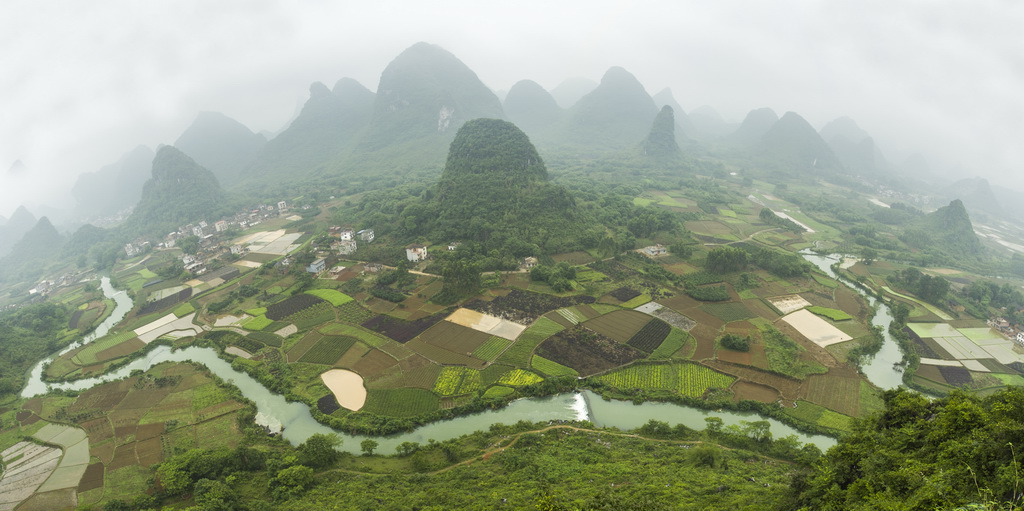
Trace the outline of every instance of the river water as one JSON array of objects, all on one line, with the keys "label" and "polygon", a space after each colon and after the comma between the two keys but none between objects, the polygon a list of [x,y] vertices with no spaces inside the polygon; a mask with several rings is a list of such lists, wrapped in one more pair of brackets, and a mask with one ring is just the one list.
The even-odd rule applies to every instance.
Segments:
[{"label": "river water", "polygon": [[[606,400],[590,391],[561,394],[543,398],[525,398],[516,400],[500,410],[491,410],[425,425],[410,432],[384,437],[372,437],[379,443],[378,452],[391,453],[402,442],[426,443],[430,440],[442,441],[489,428],[493,424],[511,424],[521,421],[546,421],[589,420],[599,427],[613,427],[625,430],[639,427],[652,419],[697,429],[705,428],[705,417],[720,417],[726,426],[761,420],[767,421],[775,438],[794,434],[802,442],[814,444],[824,450],[836,444],[835,439],[826,436],[804,434],[781,422],[752,413],[743,413],[724,410],[712,412],[669,403],[648,402],[637,404],[627,401]],[[314,433],[336,433],[343,441],[341,450],[356,453],[362,440],[369,437],[338,432],[316,421],[305,404],[287,401],[283,396],[271,392],[250,376],[235,370],[211,348],[191,347],[172,351],[168,346],[159,346],[142,357],[116,370],[98,377],[67,382],[46,384],[41,378],[43,365],[59,354],[49,357],[33,368],[30,379],[22,393],[23,398],[39,395],[50,389],[66,389],[85,390],[98,384],[126,377],[134,370],[144,370],[164,362],[196,362],[202,364],[219,377],[239,388],[244,397],[254,402],[257,409],[256,423],[282,432],[282,436],[293,444],[301,443]],[[115,300],[117,306],[113,314],[81,343],[89,342],[107,333],[133,306],[123,291],[115,291],[104,277],[102,284],[103,293]],[[62,352],[78,347],[78,343]],[[875,358],[885,357],[881,352]]]},{"label": "river water", "polygon": [[879,351],[862,363],[861,370],[870,382],[882,389],[887,390],[896,388],[902,385],[904,367],[900,364],[904,357],[897,343],[889,333],[888,327],[892,320],[889,308],[874,297],[848,282],[833,270],[832,265],[841,262],[842,256],[830,255],[824,256],[816,254],[807,249],[800,252],[804,259],[813,264],[835,279],[845,283],[852,289],[861,294],[876,311],[872,321],[872,325],[882,326],[883,344]]}]

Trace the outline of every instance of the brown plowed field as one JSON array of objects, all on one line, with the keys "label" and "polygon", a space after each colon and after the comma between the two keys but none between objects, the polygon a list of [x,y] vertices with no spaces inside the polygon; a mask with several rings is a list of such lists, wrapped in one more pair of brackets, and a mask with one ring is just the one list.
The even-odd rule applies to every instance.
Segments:
[{"label": "brown plowed field", "polygon": [[79,484],[78,489],[79,492],[83,492],[102,487],[104,480],[104,467],[103,463],[95,463],[88,466]]},{"label": "brown plowed field", "polygon": [[920,377],[945,384],[948,384],[937,366],[925,364],[921,364],[918,369],[916,375]]},{"label": "brown plowed field", "polygon": [[801,383],[797,380],[788,378],[749,367],[735,365],[727,363],[723,361],[705,361],[704,365],[739,378],[746,381],[760,384],[774,388],[779,390],[782,397],[787,400],[794,401],[802,397]]},{"label": "brown plowed field", "polygon": [[98,352],[96,355],[97,361],[107,361],[126,356],[146,346],[146,344],[137,338],[134,338]]},{"label": "brown plowed field", "polygon": [[766,403],[774,403],[781,397],[778,390],[772,387],[760,384],[743,381],[738,381],[731,386],[737,400],[751,400]]},{"label": "brown plowed field", "polygon": [[373,349],[361,358],[354,366],[353,370],[365,378],[373,378],[385,373],[390,368],[398,364],[398,361],[389,355],[377,349]]},{"label": "brown plowed field", "polygon": [[751,354],[747,352],[736,351],[723,348],[719,348],[716,354],[717,359],[734,364],[747,365],[751,365]]},{"label": "brown plowed field", "polygon": [[713,358],[715,354],[715,339],[718,333],[717,329],[704,324],[698,323],[689,333],[696,339],[696,348],[693,356],[693,360],[703,360]]},{"label": "brown plowed field", "polygon": [[440,321],[419,335],[418,339],[422,341],[456,353],[465,354],[471,353],[479,347],[490,338],[490,334],[448,321]]},{"label": "brown plowed field", "polygon": [[117,447],[113,459],[107,468],[112,471],[124,467],[139,464],[135,451],[135,442],[131,442]]},{"label": "brown plowed field", "polygon": [[85,430],[89,438],[90,444],[97,444],[113,437],[113,432],[107,418],[103,417],[82,423],[80,426]]},{"label": "brown plowed field", "polygon": [[856,417],[859,413],[860,391],[860,378],[855,374],[843,374],[848,372],[841,369],[831,371],[824,375],[813,375],[807,378],[805,395],[804,399],[843,414]]},{"label": "brown plowed field", "polygon": [[334,367],[345,368],[352,368],[360,359],[364,355],[371,349],[363,343],[356,343],[335,363]]},{"label": "brown plowed field", "polygon": [[161,442],[159,436],[136,442],[136,449],[139,460],[139,464],[147,468],[163,461],[163,451]]},{"label": "brown plowed field", "polygon": [[138,441],[145,440],[157,437],[165,431],[165,425],[162,421],[158,423],[154,423],[139,425],[136,432],[136,438]]},{"label": "brown plowed field", "polygon": [[116,445],[114,440],[109,440],[101,444],[94,444],[90,442],[90,455],[99,459],[102,463],[109,464],[112,460],[115,454]]},{"label": "brown plowed field", "polygon": [[620,343],[625,343],[651,320],[650,316],[637,311],[627,310],[618,310],[586,322],[585,324],[586,328],[612,339]]}]

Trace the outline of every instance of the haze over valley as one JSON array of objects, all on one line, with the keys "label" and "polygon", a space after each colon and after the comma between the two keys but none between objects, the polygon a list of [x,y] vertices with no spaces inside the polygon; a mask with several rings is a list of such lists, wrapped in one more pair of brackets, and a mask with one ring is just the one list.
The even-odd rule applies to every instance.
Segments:
[{"label": "haze over valley", "polygon": [[492,5],[464,2],[354,4],[310,3],[5,4],[0,10],[10,80],[0,83],[6,114],[0,121],[0,217],[0,510],[536,509],[1018,509],[1023,496],[1014,445],[1024,445],[1024,210],[1020,203],[1021,59],[1018,34],[1024,9],[998,2],[935,6],[882,3],[583,3]]}]

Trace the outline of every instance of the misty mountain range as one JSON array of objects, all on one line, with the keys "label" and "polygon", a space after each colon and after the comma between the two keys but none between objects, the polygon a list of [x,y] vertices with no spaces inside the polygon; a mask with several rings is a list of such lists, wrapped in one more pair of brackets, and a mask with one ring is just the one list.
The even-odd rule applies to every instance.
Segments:
[{"label": "misty mountain range", "polygon": [[[174,143],[174,147],[211,172],[223,190],[261,193],[278,181],[329,178],[342,182],[380,173],[440,168],[457,129],[473,118],[494,118],[512,121],[527,134],[542,154],[579,158],[602,158],[625,152],[648,152],[656,119],[667,105],[672,118],[674,145],[664,140],[664,125],[658,134],[660,147],[683,158],[701,153],[723,158],[739,156],[785,172],[831,172],[909,181],[935,178],[921,156],[898,165],[887,161],[876,141],[850,118],[838,118],[817,131],[795,111],[780,116],[770,108],[753,109],[740,124],[727,122],[709,105],[686,112],[668,88],[651,96],[638,79],[622,67],[611,67],[599,81],[571,77],[550,91],[530,80],[519,81],[500,100],[463,61],[439,46],[419,42],[402,52],[384,69],[375,92],[352,79],[342,78],[331,89],[318,81],[310,86],[309,98],[288,126],[271,139],[218,112],[202,112]],[[154,151],[141,145],[100,170],[80,175],[73,188],[75,218],[83,220],[112,214],[137,204],[153,168]],[[1022,215],[1014,204],[999,205],[1007,199],[1005,190],[994,191],[985,180],[972,180],[932,191],[993,215]],[[0,255],[8,250],[39,220],[21,210],[9,219],[0,218]],[[16,163],[8,172],[24,172],[23,166]]]}]

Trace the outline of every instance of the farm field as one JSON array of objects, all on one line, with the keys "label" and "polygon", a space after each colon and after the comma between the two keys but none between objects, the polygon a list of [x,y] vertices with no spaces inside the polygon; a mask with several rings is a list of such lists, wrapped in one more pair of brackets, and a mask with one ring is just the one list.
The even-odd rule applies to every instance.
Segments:
[{"label": "farm field", "polygon": [[[241,439],[236,416],[244,405],[231,399],[229,392],[219,387],[209,375],[188,364],[166,363],[124,380],[101,384],[83,392],[76,399],[57,396],[37,397],[23,403],[16,426],[25,434],[32,434],[41,441],[62,446],[64,454],[52,475],[42,483],[35,498],[50,498],[57,492],[64,492],[82,505],[90,505],[113,498],[129,499],[149,487],[145,478],[126,477],[159,463],[167,456],[192,448],[211,443],[231,447]],[[74,426],[46,424],[57,420]]]},{"label": "farm field", "polygon": [[688,397],[701,397],[711,388],[727,389],[737,378],[718,372],[701,365],[690,363],[678,364],[639,364],[613,371],[595,378],[599,381],[622,390],[636,389],[647,390],[669,390]]}]

